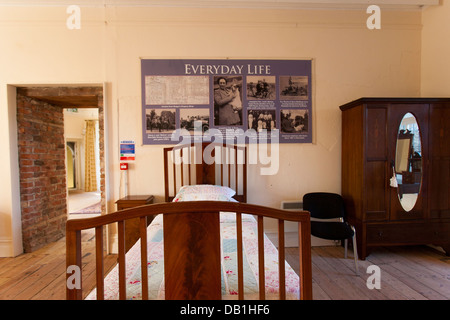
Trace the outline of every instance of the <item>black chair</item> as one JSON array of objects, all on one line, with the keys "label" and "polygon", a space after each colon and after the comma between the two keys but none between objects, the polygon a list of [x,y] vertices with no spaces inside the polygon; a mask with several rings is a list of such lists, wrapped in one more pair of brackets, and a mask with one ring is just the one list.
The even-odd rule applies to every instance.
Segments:
[{"label": "black chair", "polygon": [[319,238],[330,240],[344,240],[345,254],[345,258],[347,258],[347,249],[348,239],[352,237],[353,243],[353,249],[356,273],[359,274],[357,263],[358,258],[357,254],[356,239],[356,233],[354,227],[345,222],[345,208],[343,199],[339,194],[322,192],[315,192],[311,193],[308,193],[303,196],[303,209],[310,212],[312,220],[311,221],[311,234]]}]

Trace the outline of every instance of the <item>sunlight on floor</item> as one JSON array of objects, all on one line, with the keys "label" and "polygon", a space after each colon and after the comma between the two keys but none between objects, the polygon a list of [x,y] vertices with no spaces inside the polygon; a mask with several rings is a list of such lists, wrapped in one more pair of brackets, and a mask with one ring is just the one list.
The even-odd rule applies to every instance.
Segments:
[{"label": "sunlight on floor", "polygon": [[85,208],[95,204],[101,200],[101,196],[100,191],[90,192],[85,192],[77,190],[69,191],[68,204],[69,219],[78,218],[84,218],[92,216],[96,216],[99,214],[70,214],[76,212],[77,212]]}]

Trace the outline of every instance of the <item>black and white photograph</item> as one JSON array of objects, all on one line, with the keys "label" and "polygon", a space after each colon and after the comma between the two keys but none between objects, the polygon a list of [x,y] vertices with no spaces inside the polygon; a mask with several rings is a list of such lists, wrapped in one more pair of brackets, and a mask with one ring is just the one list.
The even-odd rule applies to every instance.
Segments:
[{"label": "black and white photograph", "polygon": [[276,129],[276,110],[274,109],[269,110],[265,109],[259,109],[261,110],[255,109],[257,110],[248,110],[248,129],[253,129],[260,133],[263,130],[271,131]]},{"label": "black and white photograph", "polygon": [[307,76],[294,76],[280,76],[279,84],[280,96],[280,100],[308,100],[308,96],[309,85]]},{"label": "black and white photograph", "polygon": [[281,133],[304,133],[308,132],[308,110],[304,109],[305,110],[299,109],[284,109],[280,111],[281,125]]},{"label": "black and white photograph", "polygon": [[220,126],[237,126],[242,125],[242,111],[243,107],[242,102],[242,85],[243,83],[242,76],[214,76],[214,124]]},{"label": "black and white photograph", "polygon": [[201,132],[205,132],[209,130],[210,110],[207,108],[186,108],[184,109],[180,109],[180,128],[188,131],[192,134],[195,130],[199,130],[201,127]]},{"label": "black and white photograph", "polygon": [[276,100],[276,76],[246,76],[247,88],[247,93],[246,95],[248,100]]},{"label": "black and white photograph", "polygon": [[172,133],[173,130],[175,130],[175,109],[146,109],[146,133]]}]

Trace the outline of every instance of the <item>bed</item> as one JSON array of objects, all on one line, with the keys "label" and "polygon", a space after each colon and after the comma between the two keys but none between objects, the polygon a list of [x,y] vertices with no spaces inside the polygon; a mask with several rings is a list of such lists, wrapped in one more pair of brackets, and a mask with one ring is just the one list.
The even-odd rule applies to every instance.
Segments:
[{"label": "bed", "polygon": [[[67,299],[83,299],[82,277],[75,273],[82,270],[81,230],[95,228],[96,240],[96,288],[87,295],[87,299],[162,299],[175,300],[266,299],[312,299],[311,253],[310,240],[310,221],[308,212],[292,212],[246,203],[247,195],[247,156],[245,147],[201,143],[164,148],[164,168],[165,202],[132,208],[93,218],[69,220],[66,227]],[[298,221],[299,239],[299,269],[297,274],[285,261],[284,238],[284,221]],[[104,244],[104,227],[109,224],[117,224],[118,236],[118,264],[105,276],[103,268]],[[125,253],[125,220],[137,218],[140,222],[140,238],[129,251]],[[263,232],[264,217],[278,219],[278,250]],[[152,219],[151,225],[147,224],[147,219]]]}]

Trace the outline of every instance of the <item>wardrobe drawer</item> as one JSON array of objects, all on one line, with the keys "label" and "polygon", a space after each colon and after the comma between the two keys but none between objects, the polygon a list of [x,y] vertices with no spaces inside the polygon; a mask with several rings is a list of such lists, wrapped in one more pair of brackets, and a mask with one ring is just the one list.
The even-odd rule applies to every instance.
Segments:
[{"label": "wardrobe drawer", "polygon": [[441,243],[450,243],[450,222],[436,222],[431,224],[431,241],[438,244]]},{"label": "wardrobe drawer", "polygon": [[433,233],[430,227],[421,223],[412,223],[410,224],[396,224],[374,225],[367,225],[367,242],[371,244],[389,244],[396,243],[396,245],[422,243],[425,241],[431,241]]}]

